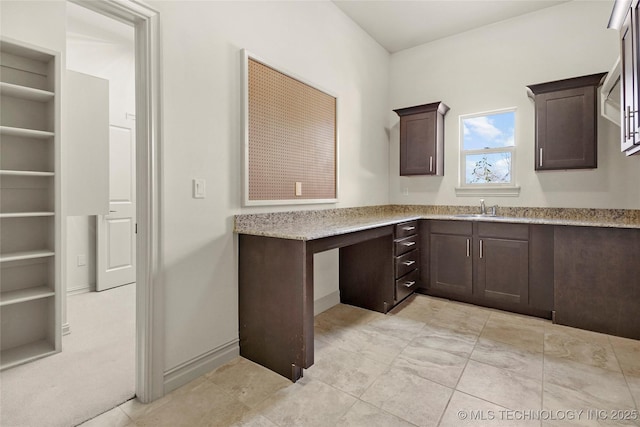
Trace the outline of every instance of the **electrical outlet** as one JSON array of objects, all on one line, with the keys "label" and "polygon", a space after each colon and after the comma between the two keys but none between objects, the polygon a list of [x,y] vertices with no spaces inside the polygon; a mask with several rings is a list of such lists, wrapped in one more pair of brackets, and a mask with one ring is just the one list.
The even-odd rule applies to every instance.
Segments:
[{"label": "electrical outlet", "polygon": [[296,182],[295,185],[295,195],[298,196],[302,196],[302,182]]},{"label": "electrical outlet", "polygon": [[409,194],[409,190],[406,186],[404,189],[403,187],[402,193],[404,196],[408,196]]}]

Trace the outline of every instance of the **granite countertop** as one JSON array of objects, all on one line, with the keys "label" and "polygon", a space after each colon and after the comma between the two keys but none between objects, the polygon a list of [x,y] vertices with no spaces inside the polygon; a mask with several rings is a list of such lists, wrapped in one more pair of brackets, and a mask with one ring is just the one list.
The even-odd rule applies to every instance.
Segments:
[{"label": "granite countertop", "polygon": [[544,208],[517,208],[499,207],[497,216],[467,217],[461,215],[478,213],[478,208],[471,206],[386,205],[356,208],[347,208],[236,215],[234,229],[236,233],[297,240],[311,240],[375,228],[417,219],[475,221],[580,226],[640,229],[640,210],[610,209]]}]

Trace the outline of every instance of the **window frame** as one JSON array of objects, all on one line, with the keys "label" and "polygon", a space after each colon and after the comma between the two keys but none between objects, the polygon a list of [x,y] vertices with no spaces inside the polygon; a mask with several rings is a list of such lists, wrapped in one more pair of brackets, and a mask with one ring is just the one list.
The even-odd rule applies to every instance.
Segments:
[{"label": "window frame", "polygon": [[[506,195],[519,195],[519,188],[516,183],[516,169],[517,143],[516,132],[518,121],[517,107],[511,107],[499,109],[491,110],[468,114],[459,115],[459,186],[456,190],[457,195],[498,195],[494,193]],[[464,121],[471,118],[495,115],[509,112],[514,112],[514,136],[513,134],[514,145],[495,148],[491,148],[467,150],[464,149]],[[506,183],[467,183],[466,162],[467,155],[493,154],[507,152],[511,154],[510,177],[510,182]]]}]

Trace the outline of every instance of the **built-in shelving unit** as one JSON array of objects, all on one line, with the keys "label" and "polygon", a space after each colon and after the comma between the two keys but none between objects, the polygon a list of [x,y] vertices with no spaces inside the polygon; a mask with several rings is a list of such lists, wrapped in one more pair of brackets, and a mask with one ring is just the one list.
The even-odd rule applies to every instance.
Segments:
[{"label": "built-in shelving unit", "polygon": [[13,40],[1,39],[0,47],[0,160],[0,369],[4,369],[58,352],[61,348],[60,236],[61,222],[60,207],[59,146],[60,102],[59,98],[60,64],[59,54]]}]

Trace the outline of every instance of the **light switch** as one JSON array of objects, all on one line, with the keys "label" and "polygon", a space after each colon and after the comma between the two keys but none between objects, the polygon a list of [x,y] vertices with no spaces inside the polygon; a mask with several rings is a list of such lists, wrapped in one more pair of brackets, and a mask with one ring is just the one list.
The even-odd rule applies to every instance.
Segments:
[{"label": "light switch", "polygon": [[200,199],[201,199],[205,198],[206,194],[206,181],[203,179],[193,179],[193,198]]},{"label": "light switch", "polygon": [[295,195],[298,196],[302,196],[302,182],[295,182]]},{"label": "light switch", "polygon": [[77,256],[77,265],[80,266],[84,266],[87,264],[87,260],[86,255],[82,254]]}]

